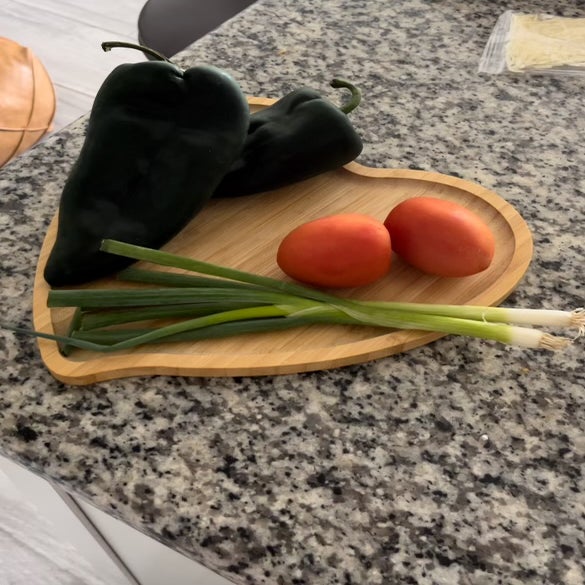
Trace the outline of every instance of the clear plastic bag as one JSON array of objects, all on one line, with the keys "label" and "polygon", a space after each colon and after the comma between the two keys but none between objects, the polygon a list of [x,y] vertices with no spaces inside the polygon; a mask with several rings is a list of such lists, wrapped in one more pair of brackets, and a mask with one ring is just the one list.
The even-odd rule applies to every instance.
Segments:
[{"label": "clear plastic bag", "polygon": [[480,73],[499,74],[546,74],[585,75],[585,18],[569,18],[543,14],[526,14],[513,11],[506,11],[499,18],[489,38],[480,61],[478,69]]}]

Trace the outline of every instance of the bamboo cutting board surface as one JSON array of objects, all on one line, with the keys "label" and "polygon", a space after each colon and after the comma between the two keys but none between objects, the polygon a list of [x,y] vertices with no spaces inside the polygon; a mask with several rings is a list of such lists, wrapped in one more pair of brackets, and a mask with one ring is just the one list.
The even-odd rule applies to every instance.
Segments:
[{"label": "bamboo cutting board surface", "polygon": [[[496,253],[491,266],[480,274],[463,278],[442,278],[423,274],[394,256],[391,271],[385,278],[369,286],[330,292],[355,299],[386,300],[454,304],[497,305],[510,294],[526,272],[532,256],[532,238],[526,223],[516,210],[501,197],[477,184],[459,178],[423,171],[371,168],[350,162],[346,167],[276,191],[233,199],[212,200],[164,249],[170,252],[286,280],[276,263],[276,250],[283,237],[301,223],[330,214],[352,212],[365,213],[382,220],[396,204],[408,198],[425,195],[455,201],[478,213],[489,225],[496,237]],[[243,335],[231,338],[193,342],[161,343],[109,354],[77,350],[67,357],[62,356],[55,342],[38,339],[41,356],[52,375],[65,383],[83,385],[105,380],[140,375],[217,376],[249,376],[279,374],[325,369],[363,362],[406,351],[438,339],[441,334],[416,331],[391,330],[369,327],[330,325],[313,325],[286,331]],[[48,229],[39,257],[33,297],[34,325],[37,330],[48,333],[65,333],[71,310],[47,308],[48,287],[43,278],[43,270],[56,235],[56,216]],[[118,281],[103,279],[86,287],[122,286]],[[251,107],[268,105],[273,100],[250,98]]]}]

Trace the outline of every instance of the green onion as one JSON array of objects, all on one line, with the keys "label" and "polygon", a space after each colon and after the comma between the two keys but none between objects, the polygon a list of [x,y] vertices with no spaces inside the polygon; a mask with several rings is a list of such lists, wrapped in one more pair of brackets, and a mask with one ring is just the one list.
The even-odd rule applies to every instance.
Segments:
[{"label": "green onion", "polygon": [[211,278],[193,275],[168,272],[153,271],[131,267],[119,272],[116,277],[118,280],[131,282],[135,282],[165,286],[194,288],[203,286],[208,287],[251,288],[258,288],[254,285],[218,278]]},{"label": "green onion", "polygon": [[[361,305],[392,310],[403,310],[411,312],[446,316],[491,322],[557,327],[576,327],[579,331],[579,336],[585,335],[585,310],[581,308],[571,311],[481,306],[389,302],[373,301],[362,301]],[[231,280],[165,272],[158,272],[144,269],[128,268],[117,275],[119,279],[152,284],[165,284],[169,286],[191,287],[198,286],[252,287],[259,289],[263,287]],[[282,288],[282,282],[273,280],[275,288]],[[328,296],[329,300],[337,303],[344,300]],[[295,286],[295,292],[299,288]]]},{"label": "green onion", "polygon": [[165,319],[174,319],[186,317],[191,318],[213,314],[224,310],[257,306],[258,304],[251,301],[235,301],[209,302],[162,306],[135,307],[127,309],[93,310],[81,312],[76,328],[78,330],[88,330],[135,322]]},{"label": "green onion", "polygon": [[188,304],[198,302],[240,301],[253,300],[258,304],[269,304],[298,301],[299,298],[269,290],[230,289],[226,287],[198,287],[196,288],[130,289],[62,289],[49,291],[47,304],[49,308],[78,306],[84,309],[106,307],[131,307],[176,304]]},{"label": "green onion", "polygon": [[[364,301],[368,306],[388,309],[447,316],[492,322],[557,327],[576,327],[579,331],[579,335],[585,335],[585,310],[581,308],[571,311],[483,306],[453,305],[389,302]],[[247,287],[261,288],[259,286],[231,280],[165,272],[159,272],[134,268],[127,268],[118,275],[118,279],[144,283],[183,287],[206,286]],[[282,282],[270,280],[275,288],[282,289]],[[343,300],[327,296],[329,300],[337,303]],[[263,276],[265,287],[267,282]],[[296,285],[294,290],[299,291]]]},{"label": "green onion", "polygon": [[447,316],[492,322],[558,327],[575,327],[580,331],[580,335],[585,334],[585,310],[581,308],[570,311],[482,306],[454,305],[441,305],[417,303],[375,302],[366,302],[368,306],[384,309],[405,310],[421,313]]},{"label": "green onion", "polygon": [[[58,341],[66,352],[72,347],[107,352],[123,350],[150,343],[192,341],[249,333],[273,331],[317,323],[372,326],[387,329],[411,329],[469,336],[530,348],[559,349],[566,347],[572,340],[520,325],[577,328],[577,337],[585,333],[585,314],[583,310],[563,311],[372,301],[360,301],[340,298],[312,288],[180,256],[112,240],[103,240],[102,251],[137,260],[202,274],[206,276],[130,268],[118,273],[118,279],[152,285],[158,288],[52,290],[48,294],[48,307],[77,307],[68,335],[52,335],[7,325],[3,327],[19,333],[26,333]],[[149,327],[122,329],[119,325],[148,321]],[[162,320],[159,327],[152,324]]]},{"label": "green onion", "polygon": [[569,339],[557,337],[532,328],[515,326],[507,323],[491,323],[487,321],[447,316],[413,311],[384,309],[369,306],[363,311],[344,308],[348,315],[365,324],[398,328],[431,331],[468,336],[497,341],[506,344],[529,348],[556,349],[562,349],[570,343]]},{"label": "green onion", "polygon": [[125,243],[114,240],[107,239],[102,242],[101,250],[110,253],[137,260],[141,260],[164,266],[167,266],[219,277],[249,284],[253,284],[266,289],[306,298],[330,302],[342,303],[349,302],[317,290],[267,277],[188,258],[170,253]]},{"label": "green onion", "polygon": [[[341,314],[336,322],[331,316],[320,318],[316,316],[297,315],[285,317],[270,317],[222,323],[171,335],[154,341],[151,343],[170,342],[193,341],[222,338],[236,335],[272,331],[279,331],[318,323],[333,324],[355,324],[352,319]],[[152,332],[152,328],[144,329],[106,329],[85,331],[77,330],[73,335],[74,339],[105,345],[110,345]]]},{"label": "green onion", "polygon": [[132,348],[147,343],[151,343],[163,339],[168,336],[208,326],[226,322],[235,321],[251,318],[257,318],[281,316],[288,314],[286,309],[282,309],[277,306],[261,306],[255,307],[221,312],[180,322],[175,324],[164,326],[145,333],[139,334],[129,339],[118,342],[112,345],[103,347],[101,351],[115,351]]},{"label": "green onion", "polygon": [[[0,323],[0,327],[18,333],[31,334],[37,337],[56,341],[66,345],[94,351],[110,352],[133,348],[148,343],[185,340],[195,340],[271,330],[278,330],[315,323],[357,324],[350,317],[330,306],[313,307],[319,310],[309,311],[302,309],[295,312],[295,307],[272,305],[226,311],[154,329],[119,330],[91,331],[77,330],[66,335],[50,334]],[[286,319],[272,319],[275,317],[286,317]],[[259,324],[253,325],[253,320]]]}]

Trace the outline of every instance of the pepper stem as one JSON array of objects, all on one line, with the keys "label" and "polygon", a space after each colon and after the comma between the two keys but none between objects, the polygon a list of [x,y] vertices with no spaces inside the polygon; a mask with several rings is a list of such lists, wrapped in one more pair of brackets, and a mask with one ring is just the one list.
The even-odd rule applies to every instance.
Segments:
[{"label": "pepper stem", "polygon": [[109,41],[101,43],[102,49],[107,52],[114,48],[127,48],[139,50],[144,53],[149,55],[160,61],[164,61],[172,64],[172,62],[166,57],[157,51],[148,47],[138,44],[120,41]]},{"label": "pepper stem", "polygon": [[339,78],[335,78],[330,82],[330,86],[334,88],[345,88],[351,91],[351,98],[346,104],[342,105],[339,109],[346,114],[348,114],[356,108],[360,104],[361,100],[361,90],[354,85],[348,81]]}]

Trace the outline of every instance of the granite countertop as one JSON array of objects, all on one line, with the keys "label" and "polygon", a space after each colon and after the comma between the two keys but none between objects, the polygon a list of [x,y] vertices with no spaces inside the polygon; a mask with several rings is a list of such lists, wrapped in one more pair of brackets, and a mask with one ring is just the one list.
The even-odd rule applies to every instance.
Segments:
[{"label": "granite countertop", "polygon": [[[583,343],[577,343],[561,354],[523,350],[466,338],[447,337],[413,351],[361,365],[320,372],[259,378],[133,378],[82,387],[69,387],[55,381],[42,364],[35,342],[0,330],[0,452],[131,525],[191,557],[238,584],[347,584],[576,585],[584,582],[585,545],[585,409]],[[585,208],[584,77],[489,76],[476,73],[479,59],[495,20],[510,4],[504,1],[362,0],[261,0],[180,54],[179,63],[210,62],[230,70],[248,95],[279,96],[301,84],[324,88],[332,75],[342,75],[360,84],[366,97],[352,117],[366,144],[358,162],[372,166],[417,168],[461,176],[495,191],[518,209],[534,232],[533,264],[507,304],[568,309],[582,306]],[[4,320],[30,326],[32,282],[38,253],[65,178],[83,141],[84,118],[9,164],[0,174],[0,294]],[[550,2],[519,1],[513,7],[527,12],[550,11]],[[574,2],[555,2],[555,14],[585,16]]]}]

